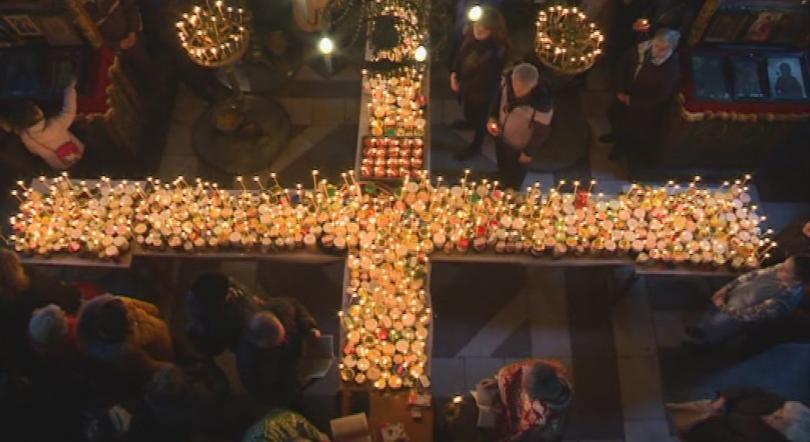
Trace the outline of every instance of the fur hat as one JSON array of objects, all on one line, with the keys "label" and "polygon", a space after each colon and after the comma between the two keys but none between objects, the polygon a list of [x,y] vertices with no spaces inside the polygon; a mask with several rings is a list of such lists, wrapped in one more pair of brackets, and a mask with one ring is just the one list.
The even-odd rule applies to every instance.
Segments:
[{"label": "fur hat", "polygon": [[63,341],[68,332],[68,322],[65,312],[58,306],[54,304],[50,304],[42,308],[37,309],[33,312],[29,323],[29,333],[33,342],[39,345],[46,346],[55,345]]}]

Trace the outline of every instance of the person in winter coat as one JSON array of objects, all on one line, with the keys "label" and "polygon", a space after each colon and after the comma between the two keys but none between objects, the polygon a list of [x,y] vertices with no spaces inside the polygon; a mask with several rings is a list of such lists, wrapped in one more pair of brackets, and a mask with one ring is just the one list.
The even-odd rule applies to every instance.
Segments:
[{"label": "person in winter coat", "polygon": [[222,430],[224,426],[223,417],[223,402],[228,392],[228,380],[224,373],[212,361],[208,361],[181,367],[173,364],[167,365],[156,371],[146,386],[145,401],[148,411],[149,420],[155,423],[161,434],[169,434],[176,433],[179,440],[186,435],[209,431]]},{"label": "person in winter coat", "polygon": [[486,133],[486,123],[489,109],[498,87],[498,83],[504,66],[509,45],[505,22],[501,13],[493,7],[485,7],[481,19],[475,22],[469,27],[451,68],[450,79],[450,87],[459,97],[463,104],[464,114],[467,125],[475,130],[474,140],[466,149],[457,153],[456,158],[460,160],[467,159],[479,153]]},{"label": "person in winter coat", "polygon": [[26,101],[19,103],[7,118],[7,128],[18,134],[22,142],[31,153],[40,157],[53,169],[59,171],[69,169],[82,159],[85,148],[83,143],[69,130],[76,117],[77,107],[76,79],[74,77],[64,90],[63,107],[60,113],[54,117],[46,118],[41,108],[32,102]]},{"label": "person in winter coat", "polygon": [[90,359],[109,368],[128,379],[135,385],[142,385],[150,378],[154,371],[173,361],[173,346],[167,325],[159,316],[159,310],[153,304],[125,297],[106,294],[95,298],[83,305],[79,313],[77,328],[81,348]]},{"label": "person in winter coat", "polygon": [[568,414],[573,398],[573,389],[565,367],[557,360],[530,359],[505,366],[500,369],[496,377],[500,397],[500,401],[503,411],[500,416],[500,441],[555,441],[560,439],[563,435]]},{"label": "person in winter coat", "polygon": [[4,367],[27,365],[31,355],[29,342],[27,338],[29,322],[34,311],[53,303],[69,314],[76,314],[81,304],[82,293],[75,287],[67,285],[45,274],[26,270],[22,265],[19,258],[13,251],[0,248],[0,364]]},{"label": "person in winter coat", "polygon": [[653,39],[639,43],[628,50],[620,59],[613,74],[613,80],[615,84],[616,98],[608,113],[613,132],[600,136],[600,142],[615,144],[608,158],[615,161],[630,153],[637,154],[646,159],[653,153],[648,150],[642,150],[642,146],[656,142],[666,108],[677,91],[680,80],[680,67],[678,55],[674,52],[677,47],[680,36],[680,32],[662,27],[656,33]]},{"label": "person in winter coat", "polygon": [[[736,387],[720,391],[712,401],[700,401],[667,405],[668,411],[672,419],[676,424],[676,429],[685,442],[794,442],[810,440],[810,410],[801,403],[786,400],[780,396],[758,388]],[[693,415],[697,418],[679,419],[679,415]],[[678,428],[680,422],[687,424],[689,428]]]},{"label": "person in winter coat", "polygon": [[268,300],[265,309],[253,314],[248,321],[237,351],[237,368],[242,382],[248,392],[259,401],[278,406],[288,405],[298,394],[302,382],[298,377],[298,366],[305,340],[319,337],[320,333],[315,320],[304,306],[294,298],[279,297]]},{"label": "person in winter coat", "polygon": [[212,272],[203,274],[197,277],[193,284],[187,300],[191,314],[192,323],[188,333],[188,337],[194,348],[200,353],[207,356],[214,357],[229,349],[235,351],[246,322],[250,316],[264,305],[264,301],[260,298],[249,293],[241,284],[221,273]]},{"label": "person in winter coat", "polygon": [[715,345],[720,344],[755,324],[785,316],[799,305],[805,295],[805,288],[810,282],[810,255],[798,255],[790,257],[782,263],[763,269],[755,270],[740,276],[724,286],[711,297],[713,305],[697,325],[687,327],[686,332],[690,339],[684,343],[688,345]]},{"label": "person in winter coat", "polygon": [[496,138],[496,151],[499,174],[502,184],[506,187],[520,190],[527,171],[528,164],[532,162],[533,157],[550,134],[550,126],[553,115],[553,108],[550,87],[542,80],[536,67],[526,62],[518,65],[510,72],[503,75],[498,93],[494,101],[487,128],[491,135]]}]

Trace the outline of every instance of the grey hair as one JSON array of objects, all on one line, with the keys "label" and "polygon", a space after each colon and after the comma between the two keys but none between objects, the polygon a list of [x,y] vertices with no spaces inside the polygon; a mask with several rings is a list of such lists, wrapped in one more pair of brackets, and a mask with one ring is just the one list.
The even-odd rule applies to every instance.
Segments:
[{"label": "grey hair", "polygon": [[666,28],[659,28],[656,32],[653,39],[664,43],[668,44],[673,50],[677,48],[681,35],[679,31]]},{"label": "grey hair", "polygon": [[530,88],[532,88],[538,84],[540,76],[539,72],[534,65],[527,63],[521,63],[514,67],[512,74],[512,80]]},{"label": "grey hair", "polygon": [[803,442],[810,441],[810,409],[800,402],[794,401],[786,401],[783,407],[782,413],[785,424],[783,431],[784,436],[791,442]]}]

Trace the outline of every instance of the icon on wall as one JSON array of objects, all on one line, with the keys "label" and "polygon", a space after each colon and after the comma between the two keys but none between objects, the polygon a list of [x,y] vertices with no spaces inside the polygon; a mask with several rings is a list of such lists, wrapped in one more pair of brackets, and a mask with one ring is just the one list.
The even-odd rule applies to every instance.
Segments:
[{"label": "icon on wall", "polygon": [[787,99],[791,100],[798,99],[807,99],[807,92],[805,86],[805,81],[800,58],[796,57],[776,57],[768,59],[768,75],[772,97],[776,99]]},{"label": "icon on wall", "polygon": [[733,58],[732,62],[734,82],[734,98],[738,100],[742,100],[761,99],[766,97],[766,90],[763,86],[760,64],[758,61],[747,58]]}]

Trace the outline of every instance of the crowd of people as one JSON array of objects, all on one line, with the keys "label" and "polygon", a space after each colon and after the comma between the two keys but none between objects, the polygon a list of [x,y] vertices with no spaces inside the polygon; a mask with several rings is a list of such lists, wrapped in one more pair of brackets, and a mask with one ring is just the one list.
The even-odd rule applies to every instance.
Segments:
[{"label": "crowd of people", "polygon": [[[295,413],[289,410],[299,407],[304,381],[299,365],[307,341],[321,336],[316,321],[296,299],[260,297],[222,273],[203,273],[196,278],[186,299],[192,323],[184,336],[173,335],[156,305],[130,297],[113,295],[90,283],[66,284],[34,269],[25,269],[14,252],[0,248],[0,417],[5,435],[19,435],[18,441],[67,440],[105,441],[110,440],[239,440],[245,429],[238,418],[230,419],[226,404],[232,386],[215,358],[226,352],[234,353],[239,379],[255,403],[272,412],[255,425],[283,428]],[[260,438],[254,433],[249,440],[281,440]],[[45,417],[49,425],[36,425]],[[298,424],[288,429],[294,435]]]},{"label": "crowd of people", "polygon": [[[541,75],[540,63],[531,56],[504,72],[510,48],[508,34],[503,16],[496,6],[486,4],[479,19],[467,26],[450,67],[450,88],[456,94],[463,108],[464,120],[454,123],[455,128],[473,129],[474,133],[472,144],[454,154],[457,160],[466,160],[480,153],[487,132],[494,138],[499,180],[507,187],[521,189],[528,167],[549,139],[554,114],[553,93],[549,79]],[[614,161],[629,156],[643,160],[651,159],[665,115],[665,110],[675,95],[680,79],[680,65],[676,51],[681,32],[661,26],[657,29],[652,38],[635,43],[624,37],[614,39],[611,51],[619,54],[609,59],[616,96],[608,114],[612,131],[601,136],[599,141],[614,145],[609,158]]]}]

